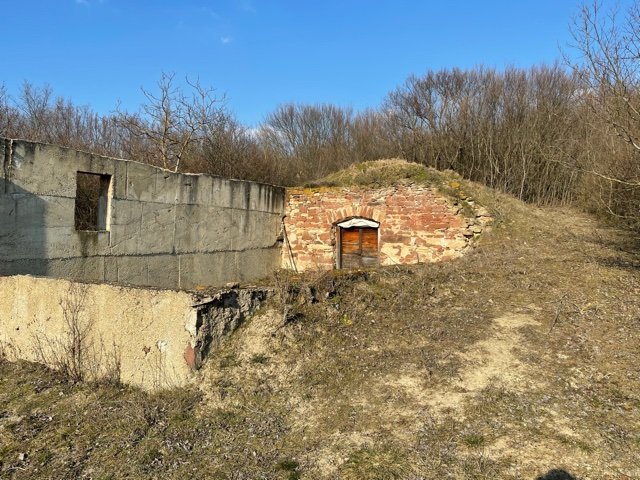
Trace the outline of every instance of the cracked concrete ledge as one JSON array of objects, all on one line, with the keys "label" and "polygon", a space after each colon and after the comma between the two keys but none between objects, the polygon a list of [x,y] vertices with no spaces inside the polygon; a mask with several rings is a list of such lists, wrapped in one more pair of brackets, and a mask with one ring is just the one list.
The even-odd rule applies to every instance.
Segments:
[{"label": "cracked concrete ledge", "polygon": [[186,292],[162,289],[79,283],[66,280],[19,275],[0,278],[0,355],[13,360],[21,359],[48,364],[54,367],[69,338],[68,320],[70,309],[77,312],[73,320],[89,330],[85,355],[88,369],[103,371],[118,362],[121,382],[149,389],[160,389],[186,385],[197,379],[196,373],[210,352],[254,313],[268,297],[270,291],[260,288],[234,289],[222,289],[208,296]]}]

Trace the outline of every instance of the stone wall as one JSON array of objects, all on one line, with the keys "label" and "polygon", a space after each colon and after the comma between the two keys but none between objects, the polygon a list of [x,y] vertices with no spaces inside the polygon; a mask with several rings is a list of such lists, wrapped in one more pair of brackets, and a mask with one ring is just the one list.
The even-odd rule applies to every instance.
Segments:
[{"label": "stone wall", "polygon": [[480,221],[462,215],[461,206],[439,194],[436,189],[427,185],[405,182],[383,188],[355,187],[324,187],[287,190],[285,226],[286,236],[283,248],[283,266],[301,271],[311,269],[330,269],[336,266],[337,231],[336,223],[353,217],[359,217],[379,222],[379,262],[383,265],[406,264],[435,261],[458,256],[467,248],[470,240],[481,231]]},{"label": "stone wall", "polygon": [[[51,145],[15,140],[0,140],[0,275],[29,274],[95,282],[107,282],[184,289],[262,278],[279,265],[281,221],[284,203],[284,188],[204,175],[179,174],[132,161],[114,159]],[[100,174],[110,179],[106,225],[102,231],[76,230],[74,222],[77,172]]]},{"label": "stone wall", "polygon": [[204,298],[190,293],[171,290],[150,289],[102,284],[85,284],[58,279],[17,275],[0,278],[0,357],[5,356],[12,360],[21,359],[42,362],[54,367],[69,344],[69,321],[86,333],[82,349],[87,376],[91,379],[92,371],[104,376],[118,364],[122,382],[150,389],[167,388],[189,384],[210,350],[214,348],[257,309],[266,298],[268,292],[258,289],[224,289]]}]

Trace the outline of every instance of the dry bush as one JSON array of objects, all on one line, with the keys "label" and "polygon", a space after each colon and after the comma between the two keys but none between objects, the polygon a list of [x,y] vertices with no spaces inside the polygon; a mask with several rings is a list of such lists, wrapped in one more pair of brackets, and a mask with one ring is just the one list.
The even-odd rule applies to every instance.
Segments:
[{"label": "dry bush", "polygon": [[96,340],[94,328],[95,324],[95,319],[85,314],[88,289],[86,285],[71,284],[67,292],[60,301],[64,324],[61,334],[57,336],[49,336],[45,334],[35,335],[33,339],[33,348],[37,361],[46,365],[61,373],[69,382],[76,383],[85,381],[102,382],[116,384],[120,384],[121,365],[120,350],[114,341],[108,348],[102,336]]},{"label": "dry bush", "polygon": [[640,224],[638,209],[640,202],[640,76],[637,71],[640,66],[640,52],[637,45],[640,34],[640,1],[634,0],[622,14],[618,7],[604,11],[599,1],[583,5],[571,28],[574,42],[573,47],[578,54],[578,60],[569,62],[580,82],[588,109],[586,118],[590,136],[585,146],[589,154],[589,161],[578,166],[591,177],[589,183],[595,187],[596,210],[624,220],[637,228]]},{"label": "dry bush", "polygon": [[572,199],[576,176],[572,170],[564,166],[566,160],[580,154],[581,134],[577,114],[579,105],[578,82],[557,65],[523,69],[509,68],[502,72],[481,67],[469,70],[450,70],[430,71],[421,77],[411,76],[404,85],[389,94],[384,104],[395,126],[402,157],[441,169],[452,169],[465,177],[513,194],[524,200],[545,203],[567,202]]}]

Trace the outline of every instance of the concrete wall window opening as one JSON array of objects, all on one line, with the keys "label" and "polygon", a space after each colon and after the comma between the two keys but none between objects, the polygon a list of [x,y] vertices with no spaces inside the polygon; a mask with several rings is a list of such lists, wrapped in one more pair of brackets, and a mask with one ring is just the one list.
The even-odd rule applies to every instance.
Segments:
[{"label": "concrete wall window opening", "polygon": [[110,191],[111,185],[111,175],[81,172],[77,172],[76,183],[75,214],[75,229],[82,231],[104,231],[109,230]]}]

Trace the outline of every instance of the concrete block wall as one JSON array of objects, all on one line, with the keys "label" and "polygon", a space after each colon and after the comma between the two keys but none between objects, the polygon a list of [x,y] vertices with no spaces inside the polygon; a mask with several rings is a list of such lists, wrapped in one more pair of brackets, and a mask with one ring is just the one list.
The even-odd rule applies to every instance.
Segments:
[{"label": "concrete block wall", "polygon": [[[220,285],[230,281],[243,281],[261,278],[279,266],[281,249],[280,236],[285,193],[282,187],[203,175],[179,174],[136,162],[105,157],[51,145],[18,140],[0,139],[0,275],[29,274],[95,282],[114,282],[134,285],[181,289]],[[76,231],[74,223],[77,172],[111,175],[108,231]]]},{"label": "concrete block wall", "polygon": [[282,265],[300,271],[318,269],[330,269],[336,266],[337,244],[336,239],[337,223],[353,217],[359,217],[379,222],[378,254],[380,265],[408,264],[435,261],[459,256],[467,247],[471,238],[478,234],[481,228],[476,220],[463,217],[459,206],[438,193],[436,189],[428,185],[413,183],[401,183],[387,187],[373,188],[359,186],[349,187],[324,187],[291,189],[287,191],[285,226],[286,240],[283,245]]}]

